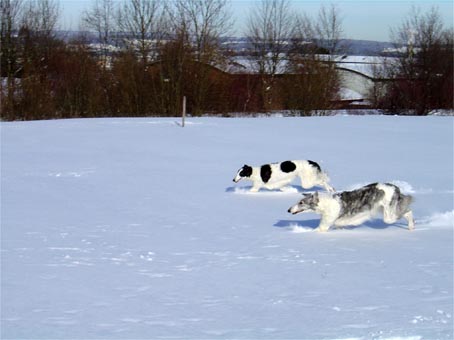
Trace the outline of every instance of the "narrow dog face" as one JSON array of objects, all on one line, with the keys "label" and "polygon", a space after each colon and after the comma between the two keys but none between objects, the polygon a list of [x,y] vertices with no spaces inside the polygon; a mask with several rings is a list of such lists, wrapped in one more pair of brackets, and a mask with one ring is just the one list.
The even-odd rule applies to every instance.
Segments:
[{"label": "narrow dog face", "polygon": [[249,165],[244,165],[243,167],[239,169],[234,179],[232,180],[236,183],[240,181],[241,179],[250,177],[252,174],[252,167],[248,166]]},{"label": "narrow dog face", "polygon": [[304,197],[295,205],[290,207],[288,210],[289,213],[295,214],[303,212],[315,212],[319,202],[319,199],[318,192],[317,192],[313,194],[303,194]]}]

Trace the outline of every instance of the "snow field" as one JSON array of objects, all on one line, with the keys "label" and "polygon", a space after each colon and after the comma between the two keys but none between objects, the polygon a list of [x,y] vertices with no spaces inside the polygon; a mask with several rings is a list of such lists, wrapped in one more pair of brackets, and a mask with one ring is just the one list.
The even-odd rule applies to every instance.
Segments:
[{"label": "snow field", "polygon": [[[192,119],[182,129],[175,119],[104,119],[1,123],[1,259],[1,339],[7,339],[133,339],[232,339],[452,339],[453,333],[453,122],[452,117],[335,116],[314,118]],[[291,216],[286,210],[299,199],[302,190],[296,180],[286,192],[264,190],[254,194],[249,193],[250,182],[232,183],[235,172],[245,163],[256,165],[289,159],[312,159],[330,174],[332,186],[341,191],[377,181],[391,181],[416,198],[413,207],[417,229],[409,233],[403,220],[389,226],[376,219],[357,227],[331,231],[325,234],[310,232],[318,226],[319,216],[312,214]]]}]

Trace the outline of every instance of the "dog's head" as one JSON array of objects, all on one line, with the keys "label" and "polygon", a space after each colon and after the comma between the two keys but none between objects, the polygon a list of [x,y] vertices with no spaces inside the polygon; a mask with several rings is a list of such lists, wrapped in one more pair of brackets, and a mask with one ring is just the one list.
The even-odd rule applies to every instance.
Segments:
[{"label": "dog's head", "polygon": [[240,181],[241,179],[249,177],[252,175],[252,167],[248,166],[249,165],[244,165],[243,167],[239,169],[234,179],[232,180],[236,183]]},{"label": "dog's head", "polygon": [[312,194],[303,194],[303,199],[302,199],[296,204],[290,207],[288,210],[289,213],[295,214],[303,212],[315,212],[319,203],[319,197],[318,192],[316,192]]}]

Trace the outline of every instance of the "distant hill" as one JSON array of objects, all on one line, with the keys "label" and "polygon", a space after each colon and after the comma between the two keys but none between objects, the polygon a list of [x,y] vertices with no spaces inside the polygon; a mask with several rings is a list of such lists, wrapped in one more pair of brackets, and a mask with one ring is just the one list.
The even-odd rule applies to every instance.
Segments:
[{"label": "distant hill", "polygon": [[[383,51],[388,48],[393,48],[394,44],[390,42],[384,42],[364,40],[346,39],[341,41],[342,53],[348,55],[375,56],[383,55]],[[228,45],[229,48],[236,52],[240,53],[247,50],[251,47],[246,37],[224,37],[222,43],[224,45]],[[84,36],[88,43],[97,43],[97,35],[91,32],[75,31],[58,31],[56,36],[66,41],[73,39],[79,36]]]},{"label": "distant hill", "polygon": [[350,55],[376,56],[382,55],[384,50],[387,48],[393,48],[394,44],[390,42],[383,42],[364,40],[360,40],[346,39],[341,42],[345,46],[346,50],[345,54]]},{"label": "distant hill", "polygon": [[[394,44],[390,42],[385,42],[364,40],[344,39],[340,42],[342,53],[348,55],[374,56],[378,56],[382,55],[385,49],[393,48]],[[223,44],[227,45],[235,51],[240,52],[246,50],[250,48],[247,38],[241,37],[229,37],[224,39]]]}]

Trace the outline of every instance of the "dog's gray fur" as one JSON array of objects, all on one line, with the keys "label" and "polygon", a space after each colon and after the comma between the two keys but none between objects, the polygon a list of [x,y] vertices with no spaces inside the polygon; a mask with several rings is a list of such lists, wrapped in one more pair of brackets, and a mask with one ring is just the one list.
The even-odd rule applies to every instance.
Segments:
[{"label": "dog's gray fur", "polygon": [[320,194],[317,192],[313,194],[305,194],[303,198],[295,205],[289,208],[288,212],[295,214],[297,213],[310,211],[318,213],[322,215],[320,224],[318,228],[319,231],[327,231],[331,225],[337,226],[358,225],[372,218],[378,214],[383,214],[383,219],[385,223],[393,223],[403,217],[407,220],[409,230],[414,229],[414,222],[410,208],[412,201],[412,196],[402,194],[399,188],[395,185],[388,183],[374,183],[352,191],[348,191],[332,194]]}]

